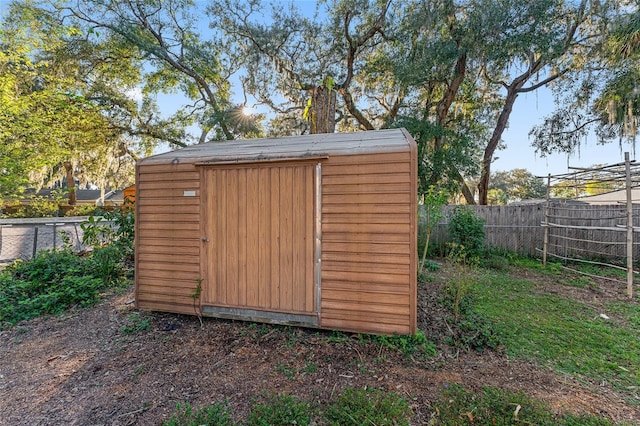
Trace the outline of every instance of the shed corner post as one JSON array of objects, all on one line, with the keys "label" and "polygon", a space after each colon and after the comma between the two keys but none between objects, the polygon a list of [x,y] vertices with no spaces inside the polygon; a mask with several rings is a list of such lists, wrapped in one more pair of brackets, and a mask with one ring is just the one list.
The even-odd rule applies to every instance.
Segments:
[{"label": "shed corner post", "polygon": [[322,162],[317,162],[315,169],[315,178],[314,193],[315,197],[314,242],[314,268],[315,292],[316,306],[315,306],[318,323],[320,323],[321,309],[321,301],[322,293],[321,289],[322,261]]},{"label": "shed corner post", "polygon": [[135,183],[134,183],[136,199],[134,201],[134,305],[136,309],[139,309],[139,235],[140,211],[139,201],[140,197],[140,189],[139,185],[140,179],[140,162],[136,160],[135,169]]}]

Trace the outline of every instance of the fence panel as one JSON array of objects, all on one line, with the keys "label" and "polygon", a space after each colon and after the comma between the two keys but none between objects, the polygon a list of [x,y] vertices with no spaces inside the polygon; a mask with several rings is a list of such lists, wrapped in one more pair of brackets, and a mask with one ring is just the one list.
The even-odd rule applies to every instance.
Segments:
[{"label": "fence panel", "polygon": [[[525,255],[534,255],[537,248],[541,248],[543,243],[544,229],[541,225],[544,219],[544,205],[526,205],[524,206],[464,206],[472,209],[478,216],[484,219],[486,242],[489,246],[502,248]],[[434,245],[445,244],[449,239],[447,229],[449,216],[457,206],[446,206],[444,210],[445,216],[434,229],[431,239]]]},{"label": "fence panel", "polygon": [[[587,257],[600,257],[612,259],[624,259],[626,255],[624,224],[626,224],[625,205],[590,205],[553,203],[550,207],[550,221],[562,226],[553,229],[550,235],[550,244],[558,254]],[[486,243],[490,246],[507,249],[525,255],[539,255],[544,243],[544,228],[546,204],[542,203],[518,206],[464,206],[472,209],[485,222]],[[448,224],[448,217],[456,206],[445,206],[445,216],[434,229],[431,236],[431,244],[437,245],[446,243],[449,239],[447,230]],[[638,231],[634,231],[634,259],[640,259],[640,241],[638,241]],[[633,212],[634,227],[640,228],[640,205],[634,205]],[[592,229],[596,227],[613,229]]]},{"label": "fence panel", "polygon": [[16,219],[0,219],[0,264],[12,262],[17,259],[28,259],[33,257],[37,252],[61,247],[67,243],[74,251],[79,251],[85,248],[82,243],[83,232],[80,224],[85,221],[88,217],[74,217],[70,218],[38,218]]}]

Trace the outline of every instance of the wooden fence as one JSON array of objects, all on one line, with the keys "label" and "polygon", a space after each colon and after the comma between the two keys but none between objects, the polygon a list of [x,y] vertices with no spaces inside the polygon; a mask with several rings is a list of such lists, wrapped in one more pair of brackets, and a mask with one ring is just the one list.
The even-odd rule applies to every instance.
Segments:
[{"label": "wooden fence", "polygon": [[[626,205],[592,205],[573,203],[551,203],[549,215],[556,217],[557,224],[571,226],[566,228],[554,228],[549,237],[549,244],[553,251],[567,257],[603,258],[624,261],[626,257],[626,236],[625,232],[626,218]],[[473,210],[477,216],[483,218],[487,245],[505,249],[529,256],[541,256],[544,240],[544,227],[546,203],[515,206],[466,206]],[[446,243],[449,239],[447,230],[448,214],[457,206],[445,206],[445,219],[439,222],[432,234],[430,244],[436,246]],[[634,231],[633,255],[635,259],[640,259],[640,231]],[[640,228],[640,205],[633,205],[634,228]],[[612,229],[592,229],[596,227]]]}]

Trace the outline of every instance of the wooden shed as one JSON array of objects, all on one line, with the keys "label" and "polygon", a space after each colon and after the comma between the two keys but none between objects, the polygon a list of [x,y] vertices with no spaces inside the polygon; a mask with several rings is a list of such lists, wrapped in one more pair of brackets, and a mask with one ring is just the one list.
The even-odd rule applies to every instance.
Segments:
[{"label": "wooden shed", "polygon": [[200,284],[201,292],[197,306],[204,316],[240,319],[358,332],[390,334],[411,334],[416,332],[417,206],[417,150],[415,142],[404,129],[341,134],[323,134],[271,139],[243,140],[202,144],[146,158],[138,162],[136,176],[136,304],[139,309],[195,314],[193,295]]}]

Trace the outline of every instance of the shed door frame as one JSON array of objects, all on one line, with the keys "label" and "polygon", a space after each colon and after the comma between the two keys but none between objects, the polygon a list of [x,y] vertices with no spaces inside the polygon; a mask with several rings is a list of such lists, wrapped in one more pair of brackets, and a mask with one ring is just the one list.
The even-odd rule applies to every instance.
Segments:
[{"label": "shed door frame", "polygon": [[[310,326],[318,327],[320,314],[321,278],[321,164],[319,160],[306,158],[265,162],[253,162],[226,164],[202,164],[200,169],[201,185],[201,222],[202,244],[200,268],[202,280],[202,314],[208,316]],[[225,268],[224,274],[231,273],[231,278],[216,276],[215,267],[225,260],[219,259],[220,253],[216,251],[216,244],[221,244],[220,238],[213,235],[221,226],[225,227],[234,222],[226,218],[215,224],[215,209],[218,201],[226,204],[228,200],[218,200],[210,179],[217,179],[213,176],[227,176],[235,170],[243,170],[263,177],[266,170],[277,175],[289,173],[278,185],[293,183],[293,179],[302,177],[304,181],[298,195],[292,195],[290,201],[305,211],[291,213],[303,216],[290,217],[291,222],[290,235],[280,233],[281,226],[276,224],[279,250],[281,238],[297,239],[294,227],[299,230],[301,225],[304,231],[302,239],[292,243],[291,249],[299,248],[291,256],[304,263],[304,272],[300,276],[294,266],[289,290],[280,287],[281,279],[278,275],[277,290],[269,278],[266,285],[273,291],[293,300],[293,304],[283,303],[286,307],[281,309],[280,300],[274,306],[268,301],[257,301],[259,289],[252,292],[253,303],[245,298],[246,304],[239,299],[229,300],[214,294],[216,291],[227,291],[233,280],[248,282],[253,277],[237,275],[243,273],[240,266],[237,271],[232,267]],[[258,198],[263,187],[247,189],[249,194],[244,202],[248,211],[252,203],[254,209],[259,203],[247,201],[252,192]],[[240,236],[237,241],[247,240],[238,244],[249,244],[249,230],[244,229],[244,234],[241,226],[237,224]],[[266,258],[270,260],[269,268],[283,261],[278,255],[279,251]],[[291,295],[286,292],[295,293],[301,291],[298,287],[301,280],[304,284],[303,294],[304,302],[294,302],[300,297],[300,293]],[[260,248],[260,241],[271,241],[269,236],[257,235],[255,244]],[[224,290],[212,287],[220,280],[224,281]],[[295,262],[292,258],[283,262]],[[275,296],[267,295],[268,300]],[[225,240],[221,243],[225,244],[229,241]]]}]

